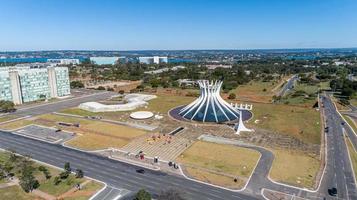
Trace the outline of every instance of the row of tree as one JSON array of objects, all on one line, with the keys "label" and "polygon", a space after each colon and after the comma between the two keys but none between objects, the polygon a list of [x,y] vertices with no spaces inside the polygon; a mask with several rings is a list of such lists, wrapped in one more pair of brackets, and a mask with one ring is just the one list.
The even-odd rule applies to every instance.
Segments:
[{"label": "row of tree", "polygon": [[[176,190],[172,189],[170,189],[161,192],[156,199],[159,200],[185,200],[185,198],[183,198],[180,192]],[[138,191],[134,199],[135,200],[152,200],[152,196],[150,193],[143,189],[142,189]]]}]

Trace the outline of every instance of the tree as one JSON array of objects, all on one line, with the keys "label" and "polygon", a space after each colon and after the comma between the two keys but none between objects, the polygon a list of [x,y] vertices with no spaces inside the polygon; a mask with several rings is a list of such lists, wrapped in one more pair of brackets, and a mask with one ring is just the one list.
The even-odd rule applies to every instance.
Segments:
[{"label": "tree", "polygon": [[151,199],[151,194],[145,190],[144,189],[140,189],[142,190],[139,190],[134,199],[135,200],[151,200],[152,198]]},{"label": "tree", "polygon": [[64,166],[64,169],[65,171],[70,173],[71,171],[70,163],[68,162],[66,162]]},{"label": "tree", "polygon": [[44,94],[40,94],[39,97],[41,100],[45,100],[46,99],[46,95]]},{"label": "tree", "polygon": [[109,88],[108,86],[107,91],[114,91],[114,88],[110,87]]},{"label": "tree", "polygon": [[28,166],[23,167],[21,177],[20,175],[19,181],[20,181],[19,183],[22,189],[26,192],[30,192],[34,189],[36,189],[39,185],[39,183],[35,178],[33,174],[34,168],[30,165],[26,165]]},{"label": "tree", "polygon": [[81,169],[77,169],[76,172],[76,178],[83,178],[84,177],[84,173]]},{"label": "tree", "polygon": [[11,112],[16,110],[15,107],[14,103],[12,101],[8,101],[0,100],[0,112]]},{"label": "tree", "polygon": [[60,178],[63,179],[67,179],[69,175],[69,172],[67,171],[63,171],[65,172],[61,172],[59,175]]},{"label": "tree", "polygon": [[50,179],[51,177],[51,175],[47,168],[43,166],[39,166],[38,170],[39,168],[39,172],[40,171],[43,173],[46,179]]},{"label": "tree", "polygon": [[235,99],[236,98],[236,94],[234,93],[230,93],[228,97],[228,99]]},{"label": "tree", "polygon": [[61,178],[58,176],[57,175],[54,179],[54,184],[57,185],[61,182]]},{"label": "tree", "polygon": [[119,92],[118,93],[122,95],[126,92],[123,90],[119,90]]},{"label": "tree", "polygon": [[185,200],[181,195],[179,192],[179,191],[172,189],[168,189],[170,190],[162,191],[158,197],[158,200]]},{"label": "tree", "polygon": [[96,89],[99,90],[105,90],[105,87],[101,86],[100,86]]},{"label": "tree", "polygon": [[76,88],[84,88],[84,84],[80,81],[73,81],[71,82],[70,83],[70,88],[73,88],[71,89]]}]

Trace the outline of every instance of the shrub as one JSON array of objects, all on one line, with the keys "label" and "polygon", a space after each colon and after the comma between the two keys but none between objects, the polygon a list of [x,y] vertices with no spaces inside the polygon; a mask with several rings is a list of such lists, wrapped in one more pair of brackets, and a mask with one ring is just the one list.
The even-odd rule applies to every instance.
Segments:
[{"label": "shrub", "polygon": [[236,94],[234,93],[230,93],[228,97],[228,99],[235,99],[236,98]]}]

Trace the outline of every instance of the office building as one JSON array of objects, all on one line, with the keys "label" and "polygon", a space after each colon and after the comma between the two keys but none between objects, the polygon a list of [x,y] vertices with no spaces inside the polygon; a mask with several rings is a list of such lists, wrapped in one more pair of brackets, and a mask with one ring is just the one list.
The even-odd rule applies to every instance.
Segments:
[{"label": "office building", "polygon": [[140,63],[151,64],[167,63],[168,63],[168,57],[161,57],[157,56],[154,56],[150,57],[139,57],[139,61]]},{"label": "office building", "polygon": [[94,63],[94,64],[101,65],[112,65],[116,64],[121,57],[90,57],[90,61]]},{"label": "office building", "polygon": [[54,63],[62,65],[76,64],[80,64],[80,60],[78,59],[47,59],[47,62],[52,63]]},{"label": "office building", "polygon": [[70,95],[70,85],[68,69],[67,67],[60,67],[50,66],[39,68],[32,68],[31,66],[17,65],[14,67],[4,67],[0,68],[0,100],[6,100],[14,102],[14,104],[20,104],[33,101],[52,98],[61,97],[65,96]]}]

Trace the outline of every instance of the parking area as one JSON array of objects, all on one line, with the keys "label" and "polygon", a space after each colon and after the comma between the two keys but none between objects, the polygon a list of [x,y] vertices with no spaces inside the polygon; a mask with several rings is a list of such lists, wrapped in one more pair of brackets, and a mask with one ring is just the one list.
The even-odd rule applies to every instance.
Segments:
[{"label": "parking area", "polygon": [[26,137],[29,137],[41,140],[52,143],[60,143],[68,140],[76,136],[72,133],[58,129],[55,128],[36,125],[31,124],[31,125],[26,126],[16,130],[14,133],[19,134]]}]

